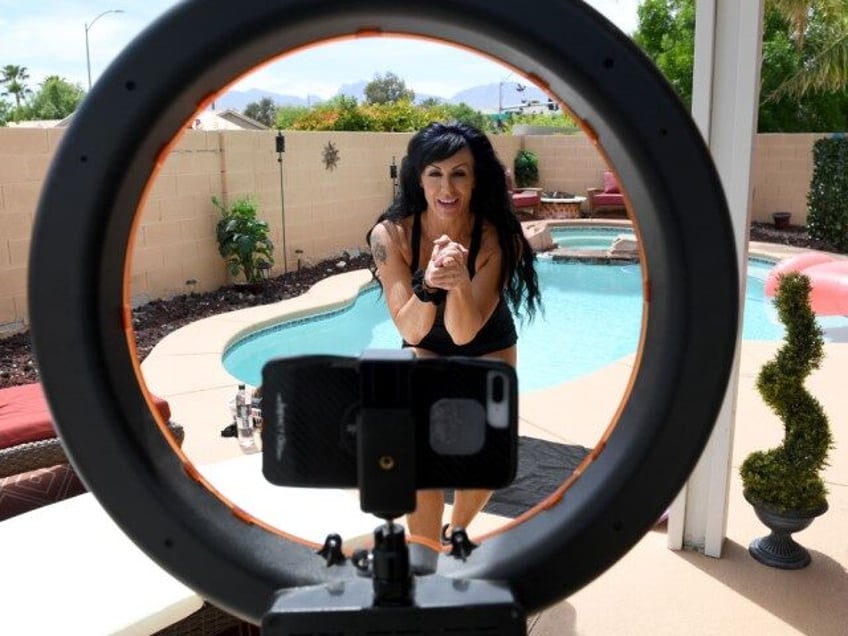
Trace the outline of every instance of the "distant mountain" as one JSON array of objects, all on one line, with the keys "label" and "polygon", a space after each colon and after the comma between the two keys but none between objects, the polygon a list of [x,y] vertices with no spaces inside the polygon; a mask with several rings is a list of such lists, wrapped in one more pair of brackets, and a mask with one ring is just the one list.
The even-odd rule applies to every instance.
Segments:
[{"label": "distant mountain", "polygon": [[[419,103],[427,99],[432,98],[454,104],[464,103],[473,108],[485,112],[497,112],[499,106],[508,109],[519,107],[523,103],[539,102],[543,104],[547,101],[547,96],[544,92],[532,85],[523,85],[513,82],[497,83],[475,86],[459,92],[449,98],[417,93],[415,101]],[[258,102],[267,96],[280,106],[303,106],[314,105],[325,100],[315,95],[304,97],[281,94],[254,88],[246,91],[230,90],[215,101],[215,109],[220,110],[232,109],[242,111],[248,104]],[[355,98],[360,102],[365,101],[364,90],[369,81],[362,80],[357,82],[342,85],[336,95],[347,95]],[[522,85],[524,90],[518,90]]]},{"label": "distant mountain", "polygon": [[336,93],[336,95],[343,95],[356,98],[360,102],[364,101],[365,97],[364,90],[369,82],[362,80],[357,82],[349,84],[343,84]]}]

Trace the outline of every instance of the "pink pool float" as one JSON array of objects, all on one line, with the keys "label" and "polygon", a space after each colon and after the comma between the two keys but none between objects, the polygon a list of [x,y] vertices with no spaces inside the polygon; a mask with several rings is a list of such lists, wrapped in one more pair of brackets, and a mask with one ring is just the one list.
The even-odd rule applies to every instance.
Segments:
[{"label": "pink pool float", "polygon": [[765,294],[772,298],[777,290],[780,275],[791,272],[801,272],[809,278],[811,283],[810,303],[814,313],[821,315],[848,315],[848,259],[839,259],[829,254],[818,252],[806,252],[780,261],[771,270],[765,282]]}]

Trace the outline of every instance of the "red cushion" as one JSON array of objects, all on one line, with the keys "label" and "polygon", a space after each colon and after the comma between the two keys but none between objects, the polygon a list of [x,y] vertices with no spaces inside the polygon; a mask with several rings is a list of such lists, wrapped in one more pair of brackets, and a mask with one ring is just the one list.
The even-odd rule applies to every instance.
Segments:
[{"label": "red cushion", "polygon": [[624,198],[622,194],[597,193],[593,198],[593,205],[597,206],[601,205],[612,206],[624,206]]},{"label": "red cushion", "polygon": [[[56,437],[53,421],[40,382],[26,385],[17,386],[0,389],[0,448],[8,448],[23,443],[28,443]],[[154,396],[155,403],[162,417],[167,421],[171,415],[169,404],[165,400]]]},{"label": "red cushion", "polygon": [[10,387],[0,390],[0,448],[6,448],[20,444],[56,437],[50,413],[45,398],[40,382],[26,385]]},{"label": "red cushion", "polygon": [[620,188],[616,177],[614,173],[610,171],[605,171],[603,175],[604,187],[604,192],[612,194],[620,192]]}]

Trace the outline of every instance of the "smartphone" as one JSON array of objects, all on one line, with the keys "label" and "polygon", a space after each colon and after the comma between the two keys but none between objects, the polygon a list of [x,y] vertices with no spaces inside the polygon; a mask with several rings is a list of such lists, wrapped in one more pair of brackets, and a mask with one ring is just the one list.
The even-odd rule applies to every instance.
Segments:
[{"label": "smartphone", "polygon": [[[366,431],[385,431],[400,456],[412,458],[414,487],[418,489],[437,488],[470,488],[495,489],[507,486],[514,478],[517,465],[517,377],[512,366],[499,361],[463,357],[417,358],[407,350],[366,352],[358,358],[328,355],[311,355],[270,360],[263,368],[262,405],[263,474],[270,483],[288,486],[353,488],[359,487],[358,464]],[[367,427],[380,420],[384,429]]]}]

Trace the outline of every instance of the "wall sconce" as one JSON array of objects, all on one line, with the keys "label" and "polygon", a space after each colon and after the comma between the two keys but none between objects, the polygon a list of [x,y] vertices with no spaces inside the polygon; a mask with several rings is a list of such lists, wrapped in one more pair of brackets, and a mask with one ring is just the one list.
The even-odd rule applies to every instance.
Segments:
[{"label": "wall sconce", "polygon": [[285,151],[285,138],[281,131],[278,131],[275,139],[276,143],[276,151],[278,154],[278,161],[282,163],[282,155]]}]

